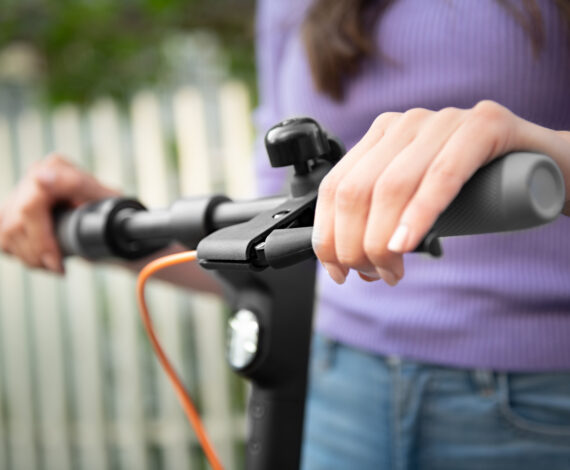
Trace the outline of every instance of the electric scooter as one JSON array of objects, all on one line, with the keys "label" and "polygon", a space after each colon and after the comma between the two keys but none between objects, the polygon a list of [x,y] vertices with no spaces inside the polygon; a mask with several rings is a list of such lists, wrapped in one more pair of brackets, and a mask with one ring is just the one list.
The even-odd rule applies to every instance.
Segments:
[{"label": "electric scooter", "polygon": [[[149,210],[136,200],[125,198],[107,199],[57,214],[55,227],[58,240],[64,255],[77,255],[93,260],[112,257],[130,260],[142,258],[176,241],[196,251],[201,267],[214,271],[225,282],[227,299],[234,313],[228,321],[227,359],[231,368],[252,383],[248,407],[247,470],[290,470],[299,468],[313,311],[316,261],[311,244],[312,227],[319,183],[345,152],[342,143],[311,118],[296,118],[279,123],[268,131],[264,140],[272,167],[293,166],[294,173],[290,180],[290,195],[234,202],[222,194],[178,200],[167,209]],[[527,229],[551,222],[561,213],[565,198],[562,173],[548,156],[527,152],[516,152],[504,156],[479,170],[465,185],[459,194],[439,218],[415,251],[442,257],[441,237],[479,234]]]}]

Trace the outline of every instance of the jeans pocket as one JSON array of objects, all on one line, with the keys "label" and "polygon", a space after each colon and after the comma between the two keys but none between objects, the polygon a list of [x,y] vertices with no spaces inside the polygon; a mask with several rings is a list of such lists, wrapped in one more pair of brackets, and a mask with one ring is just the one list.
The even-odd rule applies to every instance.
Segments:
[{"label": "jeans pocket", "polygon": [[500,411],[502,416],[510,426],[519,432],[538,437],[553,438],[561,438],[566,444],[570,443],[570,374],[566,373],[555,374],[545,373],[539,374],[498,374],[498,384],[500,400]]}]

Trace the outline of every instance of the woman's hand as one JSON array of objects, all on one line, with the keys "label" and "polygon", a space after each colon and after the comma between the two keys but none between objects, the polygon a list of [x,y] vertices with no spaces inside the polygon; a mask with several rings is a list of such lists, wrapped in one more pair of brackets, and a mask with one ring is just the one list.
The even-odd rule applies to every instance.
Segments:
[{"label": "woman's hand", "polygon": [[423,109],[413,109],[404,113],[386,113],[379,116],[365,135],[328,174],[320,185],[314,225],[313,246],[318,257],[332,278],[339,283],[344,282],[350,268],[357,270],[362,278],[369,281],[381,279],[394,286],[404,276],[403,253],[413,250],[427,233],[438,217],[458,193],[463,185],[479,168],[499,156],[516,149],[532,150],[542,152],[554,158],[561,167],[565,178],[568,193],[570,178],[570,142],[567,134],[546,129],[519,118],[507,109],[492,101],[482,101],[469,110],[449,108],[436,112]]},{"label": "woman's hand", "polygon": [[53,233],[52,212],[55,205],[60,203],[74,207],[87,202],[118,195],[119,193],[101,184],[92,176],[80,170],[58,155],[53,154],[38,162],[33,166],[0,208],[0,249],[20,259],[30,267],[44,268],[57,273],[63,273],[61,254]]}]

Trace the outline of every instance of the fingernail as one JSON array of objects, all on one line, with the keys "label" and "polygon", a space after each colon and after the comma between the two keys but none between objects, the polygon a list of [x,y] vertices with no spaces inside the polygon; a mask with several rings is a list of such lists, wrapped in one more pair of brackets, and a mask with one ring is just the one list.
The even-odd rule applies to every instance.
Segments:
[{"label": "fingernail", "polygon": [[42,183],[47,185],[51,185],[55,183],[57,177],[55,171],[54,171],[50,168],[43,168],[38,172],[37,177],[37,179]]},{"label": "fingernail", "polygon": [[323,266],[328,273],[331,278],[339,285],[345,283],[347,273],[343,269],[336,265],[331,263],[323,263]]},{"label": "fingernail", "polygon": [[409,236],[409,229],[407,225],[401,224],[396,230],[392,236],[388,244],[388,249],[393,252],[400,253],[405,251],[405,247],[407,240]]},{"label": "fingernail", "polygon": [[312,238],[311,240],[313,249],[315,250],[317,249],[320,242],[319,233],[317,226],[313,226],[312,234]]},{"label": "fingernail", "polygon": [[63,268],[54,255],[50,253],[47,253],[41,256],[42,264],[49,270],[60,274],[63,272]]},{"label": "fingernail", "polygon": [[385,282],[391,286],[395,286],[399,281],[395,274],[390,271],[381,268],[377,268],[376,270],[378,274]]},{"label": "fingernail", "polygon": [[381,279],[380,275],[376,272],[358,272],[360,278],[367,282],[373,282],[377,281]]}]

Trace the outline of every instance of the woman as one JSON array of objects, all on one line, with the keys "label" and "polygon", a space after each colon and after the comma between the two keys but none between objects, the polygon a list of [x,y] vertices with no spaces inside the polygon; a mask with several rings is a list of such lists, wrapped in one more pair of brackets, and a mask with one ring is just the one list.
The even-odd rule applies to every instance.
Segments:
[{"label": "woman", "polygon": [[[569,220],[565,216],[543,228],[515,234],[457,238],[445,241],[442,261],[406,254],[406,276],[403,253],[411,251],[469,176],[482,165],[511,150],[524,149],[547,153],[561,166],[570,195],[570,133],[559,129],[570,130],[570,48],[566,24],[570,17],[568,2],[560,0],[482,0],[477,2],[434,0],[357,1],[353,0],[261,0],[258,13],[258,44],[261,104],[255,117],[260,131],[291,115],[311,115],[343,140],[351,150],[323,181],[319,193],[313,242],[317,254],[329,276],[320,275],[317,333],[314,344],[303,469],[457,468],[567,468],[570,457],[570,267]],[[110,195],[111,191],[56,157],[38,164],[2,209],[0,239],[3,250],[20,257],[29,265],[62,270],[58,252],[50,232],[49,208],[60,198],[77,203]],[[258,169],[261,192],[275,192],[282,186],[284,175],[268,170],[261,148]]]}]

